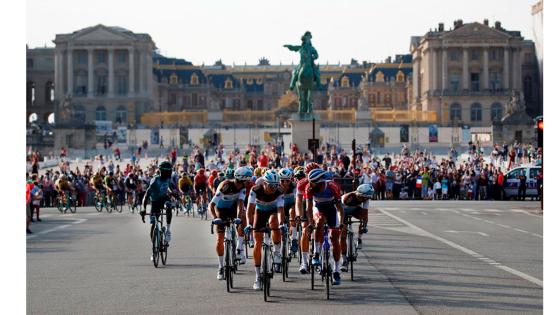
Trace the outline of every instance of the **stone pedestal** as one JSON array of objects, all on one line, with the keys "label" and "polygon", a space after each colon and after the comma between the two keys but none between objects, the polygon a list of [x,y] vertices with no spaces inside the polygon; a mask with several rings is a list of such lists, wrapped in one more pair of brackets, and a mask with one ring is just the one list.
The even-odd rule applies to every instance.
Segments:
[{"label": "stone pedestal", "polygon": [[[308,115],[302,116],[297,114],[292,116],[288,121],[291,126],[291,135],[290,142],[297,145],[299,152],[304,153],[311,153],[308,149],[308,139],[313,139],[313,121],[314,115]],[[315,116],[315,138],[320,140],[320,126],[319,119]],[[289,146],[285,146],[288,151],[290,150]]]}]

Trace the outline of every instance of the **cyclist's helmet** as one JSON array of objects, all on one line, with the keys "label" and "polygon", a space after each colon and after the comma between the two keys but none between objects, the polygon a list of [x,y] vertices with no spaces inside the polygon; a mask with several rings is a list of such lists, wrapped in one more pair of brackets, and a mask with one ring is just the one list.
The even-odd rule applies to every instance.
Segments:
[{"label": "cyclist's helmet", "polygon": [[318,168],[311,170],[308,175],[308,179],[310,183],[320,183],[325,181],[326,180],[325,178],[326,172],[323,170],[319,168]]},{"label": "cyclist's helmet", "polygon": [[292,179],[294,175],[293,171],[289,168],[285,168],[281,169],[279,173],[278,173],[281,180],[290,180]]},{"label": "cyclist's helmet", "polygon": [[223,172],[219,172],[218,174],[218,178],[224,178],[225,177],[225,173]]},{"label": "cyclist's helmet", "polygon": [[233,179],[234,177],[234,173],[235,173],[234,169],[230,168],[227,168],[225,172],[225,177],[228,179]]},{"label": "cyclist's helmet", "polygon": [[303,169],[304,168],[300,168],[300,169],[295,171],[294,177],[298,179],[301,179],[306,177],[305,173]]},{"label": "cyclist's helmet", "polygon": [[254,175],[258,177],[260,177],[264,175],[264,174],[267,170],[267,168],[263,167],[257,167],[254,171]]},{"label": "cyclist's helmet", "polygon": [[188,173],[186,172],[182,172],[182,177],[186,178],[187,176],[188,178]]},{"label": "cyclist's helmet", "polygon": [[374,194],[374,190],[371,184],[361,184],[363,185],[359,185],[356,191],[356,194],[359,196],[367,197],[371,199],[373,198]]},{"label": "cyclist's helmet", "polygon": [[204,175],[205,171],[205,170],[201,168],[202,169],[200,169],[197,171],[199,175]]},{"label": "cyclist's helmet", "polygon": [[218,175],[218,171],[217,170],[213,170],[212,173],[212,174],[214,177]]},{"label": "cyclist's helmet", "polygon": [[252,174],[251,170],[246,167],[240,167],[235,170],[234,175],[235,179],[239,181],[246,181],[251,179],[252,175]]},{"label": "cyclist's helmet", "polygon": [[263,176],[265,182],[269,184],[276,185],[278,184],[280,180],[280,176],[273,170],[268,170]]},{"label": "cyclist's helmet", "polygon": [[305,170],[305,174],[310,174],[310,172],[314,169],[320,168],[319,167],[319,165],[317,163],[313,162],[309,163],[305,166],[304,172]]},{"label": "cyclist's helmet", "polygon": [[159,165],[158,167],[162,178],[168,178],[171,176],[172,172],[172,164],[168,161],[162,161]]},{"label": "cyclist's helmet", "polygon": [[297,166],[293,169],[294,173],[297,173],[299,170],[304,171],[303,167],[301,166]]},{"label": "cyclist's helmet", "polygon": [[111,177],[115,174],[112,172],[113,171],[109,172],[109,176]]}]

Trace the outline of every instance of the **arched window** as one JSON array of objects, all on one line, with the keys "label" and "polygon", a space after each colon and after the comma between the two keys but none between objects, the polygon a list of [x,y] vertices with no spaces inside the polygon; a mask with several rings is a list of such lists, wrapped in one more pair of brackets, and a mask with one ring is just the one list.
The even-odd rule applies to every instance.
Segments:
[{"label": "arched window", "polygon": [[54,100],[54,86],[53,82],[50,81],[46,83],[45,88],[45,102],[48,103],[52,103]]},{"label": "arched window", "polygon": [[492,121],[497,121],[501,120],[503,112],[503,108],[502,104],[498,103],[494,103],[491,107],[491,117]]},{"label": "arched window", "polygon": [[232,87],[232,80],[228,78],[225,82],[225,89],[232,89],[233,85]]},{"label": "arched window", "polygon": [[199,83],[199,79],[198,77],[194,72],[191,76],[190,84],[193,85],[198,85]]},{"label": "arched window", "polygon": [[405,77],[404,73],[400,70],[399,70],[396,77],[396,81],[399,82],[404,82]]},{"label": "arched window", "polygon": [[85,108],[81,105],[80,106],[79,104],[75,106],[74,111],[74,117],[73,117],[75,121],[84,122],[85,122],[86,118]]},{"label": "arched window", "polygon": [[349,87],[349,80],[347,76],[343,76],[341,80],[341,87]]},{"label": "arched window", "polygon": [[56,114],[52,113],[48,115],[47,120],[49,124],[53,125],[55,122],[55,115]]},{"label": "arched window", "polygon": [[479,103],[475,103],[471,105],[471,121],[481,121],[482,119],[482,107]]},{"label": "arched window", "polygon": [[170,75],[169,83],[172,84],[177,84],[178,82],[178,78],[176,74],[174,73]]},{"label": "arched window", "polygon": [[35,113],[33,113],[29,115],[28,120],[29,123],[33,123],[37,121],[38,119],[38,115]]},{"label": "arched window", "polygon": [[106,110],[104,106],[98,106],[96,109],[96,121],[102,121],[106,120]]},{"label": "arched window", "polygon": [[382,71],[378,71],[380,72],[377,72],[375,82],[384,82],[384,73]]},{"label": "arched window", "polygon": [[30,102],[32,106],[33,105],[35,98],[35,85],[33,81],[28,81],[27,83],[26,98],[27,102]]},{"label": "arched window", "polygon": [[532,85],[533,87],[531,76],[527,76],[524,78],[523,87],[524,98],[526,102],[531,103],[533,100]]},{"label": "arched window", "polygon": [[456,103],[455,103],[450,106],[450,120],[453,121],[458,121],[462,120],[462,108],[460,104]]},{"label": "arched window", "polygon": [[116,113],[116,122],[119,124],[126,124],[127,122],[127,109],[123,106],[122,105],[118,107]]}]

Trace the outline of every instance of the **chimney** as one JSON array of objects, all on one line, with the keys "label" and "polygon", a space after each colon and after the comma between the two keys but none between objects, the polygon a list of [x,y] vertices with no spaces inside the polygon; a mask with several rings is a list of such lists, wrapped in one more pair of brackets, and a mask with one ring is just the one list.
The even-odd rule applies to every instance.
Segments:
[{"label": "chimney", "polygon": [[454,22],[454,29],[457,29],[463,26],[463,22],[462,19],[460,19],[455,21]]},{"label": "chimney", "polygon": [[391,56],[388,56],[385,61],[385,63],[391,63],[391,58],[392,60]]},{"label": "chimney", "polygon": [[496,21],[495,24],[495,28],[499,30],[500,30],[502,29],[501,24],[501,22],[500,21]]},{"label": "chimney", "polygon": [[487,26],[489,25],[489,23],[488,19],[484,19],[484,25]]},{"label": "chimney", "polygon": [[443,32],[444,30],[444,23],[439,23],[438,26],[438,30],[439,32]]}]

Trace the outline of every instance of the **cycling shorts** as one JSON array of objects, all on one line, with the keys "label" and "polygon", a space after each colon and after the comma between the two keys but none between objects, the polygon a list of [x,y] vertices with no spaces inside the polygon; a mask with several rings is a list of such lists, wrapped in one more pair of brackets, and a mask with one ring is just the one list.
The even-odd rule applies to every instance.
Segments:
[{"label": "cycling shorts", "polygon": [[[226,221],[235,219],[237,216],[237,204],[235,204],[235,207],[229,208],[216,208],[217,216],[224,222]],[[217,228],[218,233],[221,233],[225,231],[224,226],[222,225],[218,225]]]},{"label": "cycling shorts", "polygon": [[313,207],[313,216],[315,221],[318,221],[322,217],[327,220],[327,224],[330,229],[337,228],[340,224],[337,212],[337,208],[334,204],[330,203],[331,204],[324,204]]},{"label": "cycling shorts", "polygon": [[201,194],[205,191],[206,191],[207,188],[207,184],[195,184],[195,190],[196,194]]},{"label": "cycling shorts", "polygon": [[273,215],[277,215],[277,211],[261,211],[257,209],[255,212],[253,225],[254,229],[261,229],[265,227],[269,221],[270,217]]}]

